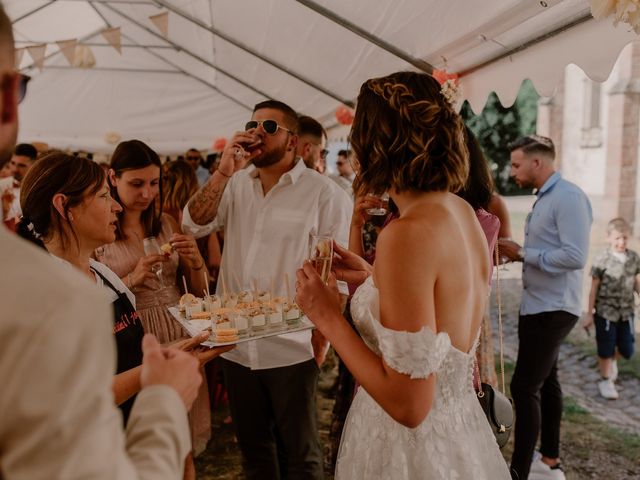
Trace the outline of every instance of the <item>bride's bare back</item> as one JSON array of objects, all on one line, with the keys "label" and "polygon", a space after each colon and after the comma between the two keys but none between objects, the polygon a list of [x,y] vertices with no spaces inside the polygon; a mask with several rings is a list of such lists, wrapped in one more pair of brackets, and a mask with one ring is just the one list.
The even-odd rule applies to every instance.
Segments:
[{"label": "bride's bare back", "polygon": [[401,211],[401,216],[384,229],[378,240],[374,279],[380,293],[381,322],[389,328],[402,331],[417,331],[426,326],[437,332],[449,333],[453,347],[466,353],[472,348],[481,320],[487,297],[487,281],[490,265],[486,239],[471,207],[464,201],[453,194],[441,192],[415,194],[400,194],[393,197]]}]

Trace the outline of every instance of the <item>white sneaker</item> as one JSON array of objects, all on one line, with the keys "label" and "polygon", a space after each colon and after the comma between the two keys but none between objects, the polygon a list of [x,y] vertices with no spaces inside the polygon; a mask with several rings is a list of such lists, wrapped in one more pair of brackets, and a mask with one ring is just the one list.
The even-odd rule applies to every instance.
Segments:
[{"label": "white sneaker", "polygon": [[614,382],[617,380],[618,376],[618,370],[617,361],[615,360],[613,360],[611,368],[611,372],[610,377],[609,377],[612,382]]},{"label": "white sneaker", "polygon": [[605,379],[598,382],[598,387],[600,394],[603,398],[608,399],[614,400],[619,398],[619,395],[612,380],[610,379]]},{"label": "white sneaker", "polygon": [[540,453],[535,451],[529,474],[528,480],[566,480],[565,474],[559,465],[553,468],[542,462],[542,457]]}]

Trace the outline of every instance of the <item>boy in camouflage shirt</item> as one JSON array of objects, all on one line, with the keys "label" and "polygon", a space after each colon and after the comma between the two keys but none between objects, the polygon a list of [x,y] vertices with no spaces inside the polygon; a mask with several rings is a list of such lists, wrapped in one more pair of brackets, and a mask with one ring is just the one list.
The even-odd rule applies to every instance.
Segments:
[{"label": "boy in camouflage shirt", "polygon": [[634,353],[634,292],[640,291],[640,258],[637,253],[626,248],[630,229],[625,219],[617,218],[610,221],[607,227],[607,240],[610,247],[595,257],[591,270],[592,282],[585,326],[587,330],[595,323],[599,370],[603,380],[598,382],[599,393],[606,399],[618,399],[618,394],[614,383],[617,377],[617,359],[621,356],[627,359]]}]

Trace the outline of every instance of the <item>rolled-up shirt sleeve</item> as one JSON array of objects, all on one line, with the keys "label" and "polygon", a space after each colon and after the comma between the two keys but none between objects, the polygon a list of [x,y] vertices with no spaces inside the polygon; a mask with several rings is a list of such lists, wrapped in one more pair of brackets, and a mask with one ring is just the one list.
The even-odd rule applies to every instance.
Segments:
[{"label": "rolled-up shirt sleeve", "polygon": [[544,272],[551,274],[557,274],[572,270],[582,269],[586,265],[588,254],[590,225],[592,220],[592,215],[588,200],[578,192],[566,194],[562,201],[557,204],[556,224],[560,246],[556,248],[542,249],[526,247],[524,257],[524,262],[539,269]]}]

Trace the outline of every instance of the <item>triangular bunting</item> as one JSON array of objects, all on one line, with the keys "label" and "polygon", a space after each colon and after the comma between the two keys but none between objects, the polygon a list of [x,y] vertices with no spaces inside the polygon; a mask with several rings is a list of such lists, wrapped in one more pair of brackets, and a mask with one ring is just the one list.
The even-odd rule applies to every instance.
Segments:
[{"label": "triangular bunting", "polygon": [[114,28],[110,28],[102,31],[101,33],[111,46],[113,46],[120,54],[122,53],[121,48],[121,36],[120,27],[116,27]]},{"label": "triangular bunting", "polygon": [[162,34],[164,37],[168,37],[168,16],[169,12],[164,12],[159,14],[151,16],[149,18]]},{"label": "triangular bunting", "polygon": [[19,69],[23,58],[25,49],[24,48],[20,48],[15,50],[15,68]]},{"label": "triangular bunting", "polygon": [[75,51],[77,44],[77,39],[70,39],[72,40],[58,41],[56,42],[61,52],[65,57],[70,65],[73,66],[75,57]]},{"label": "triangular bunting", "polygon": [[30,55],[35,65],[41,71],[43,71],[46,48],[46,44],[39,44],[41,45],[28,46],[26,48]]},{"label": "triangular bunting", "polygon": [[76,46],[74,59],[73,66],[79,68],[91,68],[96,65],[96,60],[91,50],[87,45],[79,44]]}]

